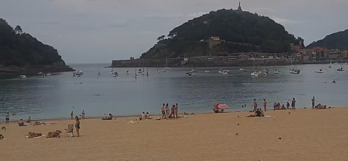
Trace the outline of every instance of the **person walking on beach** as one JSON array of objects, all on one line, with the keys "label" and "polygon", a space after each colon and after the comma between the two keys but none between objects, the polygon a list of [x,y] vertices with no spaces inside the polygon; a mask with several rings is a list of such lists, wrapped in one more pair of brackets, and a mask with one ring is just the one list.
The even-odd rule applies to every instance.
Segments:
[{"label": "person walking on beach", "polygon": [[314,95],[311,101],[312,101],[312,109],[314,109],[315,103],[315,98]]},{"label": "person walking on beach", "polygon": [[165,114],[165,104],[163,104],[161,108],[162,115],[162,119],[165,119],[166,115]]},{"label": "person walking on beach", "polygon": [[265,98],[264,100],[264,104],[263,102],[264,110],[265,112],[266,110],[267,103]]},{"label": "person walking on beach", "polygon": [[80,125],[80,121],[77,115],[75,118],[76,123],[75,121],[75,127],[77,135],[78,138],[79,136]]},{"label": "person walking on beach", "polygon": [[253,111],[254,113],[257,109],[257,105],[258,106],[255,98],[253,102],[254,107]]},{"label": "person walking on beach", "polygon": [[73,115],[74,115],[72,110],[71,113],[71,119],[73,119]]},{"label": "person walking on beach", "polygon": [[292,109],[296,109],[295,108],[296,101],[294,97],[291,104]]},{"label": "person walking on beach", "polygon": [[9,119],[10,115],[8,111],[6,114],[6,122],[8,125],[9,121],[10,117]]}]

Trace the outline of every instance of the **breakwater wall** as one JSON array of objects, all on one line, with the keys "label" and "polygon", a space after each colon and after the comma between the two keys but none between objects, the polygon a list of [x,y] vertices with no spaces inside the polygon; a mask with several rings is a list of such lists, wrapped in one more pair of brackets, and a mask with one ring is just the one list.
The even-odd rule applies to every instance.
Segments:
[{"label": "breakwater wall", "polygon": [[[321,64],[330,63],[330,60],[322,59],[324,60],[308,60],[304,61],[298,60],[294,60],[283,58],[276,59],[260,58],[240,59],[236,59],[225,56],[215,56],[213,57],[204,57],[180,58],[170,58],[148,59],[144,59],[122,60],[113,60],[111,67],[203,67],[212,66],[210,67],[217,66],[270,66],[281,65],[302,64]],[[342,63],[346,62],[346,60],[336,60],[332,62]]]}]

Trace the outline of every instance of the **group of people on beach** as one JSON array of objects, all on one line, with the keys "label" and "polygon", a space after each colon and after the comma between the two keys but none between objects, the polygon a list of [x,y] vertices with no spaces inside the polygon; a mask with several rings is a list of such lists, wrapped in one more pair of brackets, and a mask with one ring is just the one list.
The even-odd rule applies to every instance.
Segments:
[{"label": "group of people on beach", "polygon": [[[86,116],[84,109],[80,115],[80,119],[85,119],[85,114]],[[70,114],[72,120],[73,118],[74,120],[74,113],[72,110]]]},{"label": "group of people on beach", "polygon": [[141,116],[140,116],[139,120],[150,119],[152,119],[150,116],[149,112],[144,113],[146,112],[142,112]]},{"label": "group of people on beach", "polygon": [[291,107],[290,109],[290,104],[288,101],[286,104],[286,108],[284,104],[280,105],[279,101],[278,103],[274,103],[274,110],[281,110],[292,109],[296,109],[296,100],[294,97],[291,102]]},{"label": "group of people on beach", "polygon": [[170,110],[169,107],[168,103],[166,104],[162,104],[161,108],[162,118],[163,119],[167,119],[172,118],[177,119],[178,117],[178,104],[177,102],[174,106],[173,104]]},{"label": "group of people on beach", "polygon": [[[279,102],[275,102],[273,108],[273,110],[283,110],[290,109],[290,104],[288,101],[286,104],[286,108],[284,104],[283,103],[281,106]],[[258,106],[256,99],[254,99],[253,102],[253,107],[254,107],[252,111],[252,112],[256,112],[258,110],[262,109],[261,108],[259,109]],[[296,100],[294,97],[291,102],[291,109],[296,109]],[[264,111],[267,111],[267,103],[266,99],[263,99],[263,105]],[[313,98],[314,100],[314,97]]]}]

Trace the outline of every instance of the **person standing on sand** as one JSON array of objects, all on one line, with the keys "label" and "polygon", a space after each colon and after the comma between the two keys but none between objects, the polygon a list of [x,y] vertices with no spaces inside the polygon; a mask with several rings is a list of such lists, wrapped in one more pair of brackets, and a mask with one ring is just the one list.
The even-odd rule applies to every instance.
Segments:
[{"label": "person standing on sand", "polygon": [[266,107],[267,103],[265,98],[264,100],[264,104],[263,102],[264,107],[264,111],[266,111]]},{"label": "person standing on sand", "polygon": [[290,105],[290,103],[288,101],[286,105],[287,109],[289,109]]},{"label": "person standing on sand", "polygon": [[255,98],[253,102],[254,107],[253,111],[254,113],[257,109],[257,105],[258,106]]},{"label": "person standing on sand", "polygon": [[172,105],[171,112],[169,118],[174,118],[175,120],[175,105]]},{"label": "person standing on sand", "polygon": [[82,119],[85,119],[85,113],[83,109],[81,116]]},{"label": "person standing on sand", "polygon": [[10,117],[9,119],[10,115],[8,111],[6,114],[6,123],[8,124],[10,119]]},{"label": "person standing on sand", "polygon": [[295,108],[296,101],[294,97],[291,104],[292,109],[296,109]]},{"label": "person standing on sand", "polygon": [[71,113],[71,119],[73,119],[73,115],[74,115],[72,110]]},{"label": "person standing on sand", "polygon": [[178,117],[178,103],[176,103],[175,108],[175,119],[179,118]]},{"label": "person standing on sand", "polygon": [[165,104],[163,104],[161,108],[162,115],[162,119],[164,119],[166,117],[165,112]]},{"label": "person standing on sand", "polygon": [[167,119],[169,118],[169,109],[170,111],[168,104],[168,102],[165,107],[166,120]]},{"label": "person standing on sand", "polygon": [[311,101],[312,101],[312,109],[314,109],[315,103],[315,98],[314,95]]},{"label": "person standing on sand", "polygon": [[80,123],[78,116],[76,116],[75,119],[76,123],[75,121],[75,128],[77,133],[77,137],[79,137]]}]

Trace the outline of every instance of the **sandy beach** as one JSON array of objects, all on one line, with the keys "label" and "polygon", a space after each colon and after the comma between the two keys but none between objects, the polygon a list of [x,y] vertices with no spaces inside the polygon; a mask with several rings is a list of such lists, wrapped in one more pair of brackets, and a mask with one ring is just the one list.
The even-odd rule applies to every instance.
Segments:
[{"label": "sandy beach", "polygon": [[[8,124],[1,123],[1,127],[6,125],[6,131],[2,130],[0,132],[5,138],[0,141],[0,156],[3,161],[59,161],[82,160],[87,161],[140,160],[144,161],[163,160],[183,160],[194,161],[211,160],[218,161],[222,160],[255,161],[292,161],[296,160],[311,161],[342,161],[348,159],[348,108],[332,108],[318,110],[304,109],[277,111],[266,111],[265,114],[271,117],[253,118],[246,117],[250,112],[211,113],[205,114],[185,115],[181,118],[174,120],[159,120],[153,119],[136,121],[137,117],[123,117],[107,121],[99,119],[81,119],[80,137],[68,137],[64,131],[68,124],[73,124],[75,120],[64,120],[42,121],[47,124],[35,126],[31,125],[20,127],[15,122]],[[46,136],[49,131],[62,130],[61,138],[26,138],[25,135],[29,132],[39,132]]]}]

